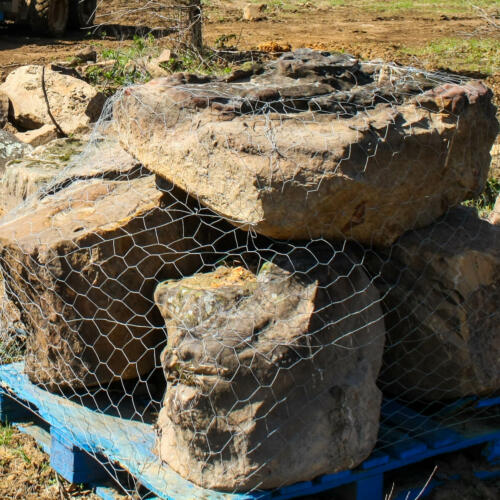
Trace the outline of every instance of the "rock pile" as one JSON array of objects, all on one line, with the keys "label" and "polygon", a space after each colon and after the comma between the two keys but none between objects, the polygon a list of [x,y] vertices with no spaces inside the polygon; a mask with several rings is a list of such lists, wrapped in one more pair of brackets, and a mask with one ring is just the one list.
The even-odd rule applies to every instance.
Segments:
[{"label": "rock pile", "polygon": [[[491,146],[499,129],[490,91],[480,82],[451,83],[437,76],[381,63],[363,63],[349,55],[300,50],[265,64],[250,64],[222,77],[178,74],[125,89],[114,101],[109,138],[81,156],[81,143],[60,139],[22,153],[23,158],[6,162],[0,189],[5,216],[0,219],[0,266],[7,324],[21,325],[27,333],[26,370],[31,380],[50,390],[104,388],[111,382],[142,376],[161,366],[169,383],[158,420],[157,454],[181,475],[202,486],[227,491],[277,487],[358,465],[371,451],[377,438],[381,397],[376,378],[385,390],[407,400],[440,400],[493,391],[500,387],[498,302],[500,289],[498,227],[456,206],[483,191],[488,172]],[[21,95],[39,82],[38,68],[16,70],[26,83],[17,88],[9,80],[1,87],[9,100],[9,118],[26,127],[48,126],[38,87],[30,96],[33,106],[26,110]],[[53,109],[64,131],[79,130],[95,119],[101,97],[88,90],[71,92],[71,113],[63,100]],[[55,91],[68,75],[46,73],[50,102],[59,103]],[[16,157],[16,141],[5,156]]]}]

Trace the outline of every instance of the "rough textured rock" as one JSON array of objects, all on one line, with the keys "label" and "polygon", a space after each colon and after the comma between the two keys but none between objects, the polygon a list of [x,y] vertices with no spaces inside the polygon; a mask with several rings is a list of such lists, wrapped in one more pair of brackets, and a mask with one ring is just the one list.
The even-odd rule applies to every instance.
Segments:
[{"label": "rough textured rock", "polygon": [[500,228],[478,218],[474,209],[455,208],[433,225],[407,234],[400,238],[388,254],[380,253],[368,261],[374,273],[381,273],[382,279],[379,286],[386,314],[388,337],[381,379],[387,389],[401,396],[428,400],[457,398],[469,395],[489,394],[500,389]]},{"label": "rough textured rock", "polygon": [[3,364],[21,360],[25,351],[25,347],[27,336],[27,331],[21,319],[21,312],[17,303],[17,305],[10,299],[6,289],[3,273],[0,269],[0,353]]},{"label": "rough textured rock", "polygon": [[168,344],[161,357],[168,384],[164,405],[159,415],[157,451],[160,457],[185,478],[205,487],[229,491],[276,487],[356,466],[371,452],[377,437],[381,395],[375,383],[381,362],[385,331],[377,292],[360,267],[338,255],[331,265],[319,264],[317,259],[304,253],[264,263],[257,275],[241,267],[219,267],[213,272],[160,284],[155,293],[155,301],[165,319],[168,332]]},{"label": "rough textured rock", "polygon": [[0,183],[0,192],[2,193],[1,206],[7,211],[13,208],[34,194],[40,199],[48,194],[56,192],[74,182],[80,180],[96,178],[104,178],[110,180],[129,180],[148,174],[137,161],[122,149],[119,144],[111,140],[102,141],[90,146],[84,142],[74,139],[59,139],[34,149],[22,158],[8,163]]},{"label": "rough textured rock", "polygon": [[176,208],[169,200],[169,210],[161,208],[167,195],[156,189],[154,175],[129,181],[88,180],[75,182],[54,194],[28,204],[0,221],[0,261],[11,299],[22,306],[22,320],[30,330],[27,347],[26,370],[31,380],[51,390],[88,387],[117,379],[126,380],[154,369],[158,353],[154,352],[164,339],[163,329],[154,328],[161,323],[161,317],[154,308],[153,293],[158,280],[179,277],[200,270],[200,260],[196,253],[188,253],[195,248],[199,248],[201,237],[198,221],[185,216],[185,207]]},{"label": "rough textured rock", "polygon": [[4,92],[0,91],[0,129],[4,127],[8,120],[9,104],[9,100],[7,96]]},{"label": "rough textured rock", "polygon": [[[47,67],[44,78],[46,91],[51,113],[65,134],[78,134],[88,132],[89,125],[99,117],[104,103],[104,96],[93,87],[82,80],[53,70]],[[11,118],[17,126],[27,129],[36,129],[48,124],[53,125],[47,107],[42,85],[42,66],[29,65],[18,68],[9,74],[6,80],[0,88],[10,99],[12,108],[12,114]]]},{"label": "rough textured rock", "polygon": [[490,149],[498,129],[491,92],[478,81],[462,85],[436,84],[438,80],[405,68],[392,68],[389,77],[387,65],[362,63],[350,56],[304,50],[283,56],[252,74],[228,82],[194,75],[180,74],[126,90],[113,108],[122,145],[149,169],[171,181],[237,226],[279,239],[348,238],[375,245],[388,245],[408,229],[425,226],[444,213],[445,209],[482,192],[490,160]]},{"label": "rough textured rock", "polygon": [[246,4],[243,8],[242,12],[242,16],[243,20],[250,21],[255,21],[263,19],[265,17],[264,12],[266,8],[266,4],[255,5],[257,4]]},{"label": "rough textured rock", "polygon": [[12,134],[4,130],[0,130],[0,174],[3,173],[6,163],[10,160],[18,158],[22,156],[31,150],[31,146],[28,145],[20,141]]},{"label": "rough textured rock", "polygon": [[500,225],[500,195],[498,196],[497,196],[495,204],[489,218],[490,222],[495,225]]},{"label": "rough textured rock", "polygon": [[25,132],[20,132],[15,135],[20,140],[35,147],[42,145],[57,139],[58,135],[57,129],[54,125],[50,124],[46,124],[37,129],[29,130]]}]

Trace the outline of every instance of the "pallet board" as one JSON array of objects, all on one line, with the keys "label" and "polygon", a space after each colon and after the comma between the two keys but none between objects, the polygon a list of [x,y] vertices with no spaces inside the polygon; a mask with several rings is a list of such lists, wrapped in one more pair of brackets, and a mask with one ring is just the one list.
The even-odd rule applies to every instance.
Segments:
[{"label": "pallet board", "polygon": [[[22,431],[33,436],[50,455],[52,467],[70,482],[85,482],[95,485],[97,493],[104,499],[113,499],[113,489],[101,485],[107,475],[106,470],[90,454],[100,456],[131,474],[145,487],[160,499],[194,499],[217,500],[284,499],[313,494],[350,484],[355,486],[357,500],[383,500],[384,472],[395,470],[431,457],[476,445],[489,443],[489,460],[500,460],[500,422],[456,430],[442,428],[434,420],[392,400],[384,400],[382,411],[384,422],[380,431],[383,441],[393,443],[373,452],[371,456],[356,469],[322,476],[312,481],[302,482],[273,491],[258,491],[240,494],[229,494],[201,488],[184,479],[166,465],[161,463],[153,452],[155,433],[152,425],[105,414],[46,391],[31,383],[23,371],[23,363],[0,366],[0,419],[15,424]],[[47,424],[33,422],[33,411]]]}]

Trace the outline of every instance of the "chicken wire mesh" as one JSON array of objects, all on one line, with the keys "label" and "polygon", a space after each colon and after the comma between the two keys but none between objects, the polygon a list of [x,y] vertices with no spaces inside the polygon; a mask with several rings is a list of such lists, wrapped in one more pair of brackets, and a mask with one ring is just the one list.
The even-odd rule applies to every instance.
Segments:
[{"label": "chicken wire mesh", "polygon": [[[221,77],[179,74],[122,90],[109,100],[86,148],[72,162],[0,219],[2,290],[0,363],[20,362],[31,383],[94,412],[95,421],[74,419],[68,411],[63,432],[91,441],[96,426],[114,443],[125,443],[140,422],[145,433],[155,429],[154,457],[131,444],[124,453],[135,454],[139,472],[172,470],[198,486],[229,492],[268,490],[358,466],[374,449],[384,450],[411,437],[389,423],[398,412],[401,427],[412,427],[413,437],[429,433],[429,416],[446,429],[498,417],[498,408],[470,409],[469,398],[497,396],[500,384],[499,275],[499,228],[460,203],[481,193],[490,167],[490,149],[498,131],[491,91],[477,81],[378,62],[361,62],[349,55],[300,50],[264,64],[255,64]],[[115,462],[106,465],[118,480],[123,469]],[[138,484],[128,484],[128,493],[144,497]],[[419,420],[401,407],[426,416]]]}]

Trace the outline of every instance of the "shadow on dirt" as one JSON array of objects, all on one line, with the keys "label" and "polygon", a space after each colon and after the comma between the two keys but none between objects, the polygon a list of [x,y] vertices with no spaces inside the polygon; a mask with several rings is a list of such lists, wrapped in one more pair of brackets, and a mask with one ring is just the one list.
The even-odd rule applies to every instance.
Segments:
[{"label": "shadow on dirt", "polygon": [[0,25],[0,50],[14,49],[27,45],[54,46],[67,45],[68,42],[82,42],[96,40],[112,40],[117,41],[130,40],[137,36],[147,36],[151,35],[156,38],[161,38],[175,33],[176,28],[151,28],[147,26],[124,25],[114,24],[105,24],[90,28],[79,30],[68,31],[63,38],[54,38],[40,37],[36,35],[30,30],[28,26],[11,23]]}]

